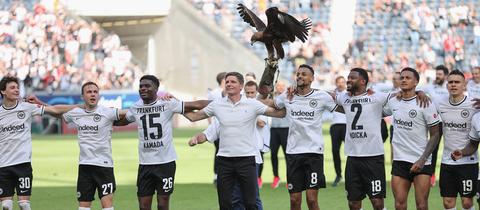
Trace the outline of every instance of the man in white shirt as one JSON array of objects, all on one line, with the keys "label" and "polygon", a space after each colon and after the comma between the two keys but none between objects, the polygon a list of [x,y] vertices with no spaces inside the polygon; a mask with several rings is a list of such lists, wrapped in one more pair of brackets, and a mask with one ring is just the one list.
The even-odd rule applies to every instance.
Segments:
[{"label": "man in white shirt", "polygon": [[255,187],[257,184],[256,175],[255,156],[258,151],[255,135],[255,123],[258,115],[265,115],[275,117],[281,117],[285,116],[285,110],[279,110],[269,107],[254,99],[248,99],[240,94],[244,84],[244,78],[239,72],[231,72],[226,74],[225,80],[227,97],[214,101],[200,111],[186,113],[185,116],[192,121],[196,121],[210,117],[215,115],[220,124],[220,147],[217,156],[219,171],[217,182],[217,187],[220,210],[232,209],[232,190],[235,182],[239,182],[242,190],[245,207],[248,210],[257,210],[255,202]]},{"label": "man in white shirt", "polygon": [[344,111],[346,118],[346,125],[345,152],[347,159],[345,173],[345,187],[350,210],[360,210],[362,206],[362,201],[368,194],[374,210],[380,210],[384,209],[384,199],[386,196],[386,186],[384,160],[384,146],[380,126],[384,107],[390,94],[380,92],[376,92],[371,95],[367,94],[367,87],[369,79],[367,71],[361,68],[353,68],[350,72],[347,79],[347,93],[336,96],[336,102]]},{"label": "man in white shirt", "polygon": [[78,106],[72,105],[66,105],[46,106],[39,104],[41,103],[35,96],[28,101],[38,104],[33,104],[21,101],[20,100],[19,80],[15,77],[5,76],[0,81],[0,94],[3,100],[0,109],[0,187],[0,200],[3,210],[13,210],[13,197],[16,191],[18,198],[18,204],[21,210],[30,210],[30,198],[32,190],[32,179],[33,179],[31,162],[32,148],[31,125],[33,116],[43,115],[45,113],[58,117],[62,114]]},{"label": "man in white shirt", "polygon": [[157,191],[158,208],[168,210],[170,196],[174,190],[174,181],[176,169],[176,161],[177,157],[173,142],[173,115],[176,113],[183,113],[190,110],[198,110],[206,106],[209,101],[203,101],[185,102],[176,100],[158,100],[157,97],[158,88],[160,84],[159,79],[152,75],[145,75],[140,78],[139,93],[141,99],[129,108],[124,119],[122,119],[114,125],[125,125],[135,121],[138,125],[138,136],[139,166],[137,181],[137,195],[140,209],[150,209],[152,202],[153,196]]},{"label": "man in white shirt", "polygon": [[[396,98],[390,98],[387,103],[384,110],[387,115],[392,115],[393,119],[394,132],[392,142],[393,155],[392,172],[392,189],[395,200],[395,208],[398,210],[407,210],[407,203],[408,193],[413,182],[415,190],[416,209],[428,209],[428,198],[430,187],[430,178],[433,172],[430,155],[439,142],[439,129],[440,117],[437,112],[436,107],[432,104],[425,108],[420,106],[415,100],[417,96],[415,90],[420,78],[418,73],[414,68],[407,67],[401,70],[401,85],[402,95],[401,99]],[[427,138],[430,133],[430,139]]]},{"label": "man in white shirt", "polygon": [[93,82],[88,82],[82,85],[82,97],[86,107],[80,108],[78,107],[63,114],[65,122],[77,128],[80,151],[77,185],[77,199],[79,202],[79,210],[90,210],[91,204],[94,199],[95,191],[98,191],[98,197],[101,199],[102,210],[113,210],[113,194],[116,189],[116,184],[114,174],[113,164],[111,143],[113,127],[113,122],[125,117],[126,111],[98,105],[100,96],[98,86]]},{"label": "man in white shirt", "polygon": [[475,67],[471,70],[472,76],[472,78],[468,81],[467,86],[467,88],[468,96],[472,98],[480,98],[480,67]]},{"label": "man in white shirt", "polygon": [[451,71],[447,78],[447,88],[450,93],[448,97],[443,97],[438,103],[437,108],[442,118],[443,122],[444,145],[441,168],[440,169],[440,192],[443,199],[443,207],[448,210],[455,209],[456,205],[456,198],[459,194],[461,198],[462,208],[467,210],[471,210],[474,205],[473,201],[477,188],[476,184],[478,173],[478,156],[476,152],[471,155],[466,155],[457,160],[451,160],[451,153],[455,150],[464,148],[470,142],[468,134],[471,129],[472,118],[477,111],[474,107],[474,102],[469,94],[467,97],[464,92],[466,86],[464,74],[458,70]]}]

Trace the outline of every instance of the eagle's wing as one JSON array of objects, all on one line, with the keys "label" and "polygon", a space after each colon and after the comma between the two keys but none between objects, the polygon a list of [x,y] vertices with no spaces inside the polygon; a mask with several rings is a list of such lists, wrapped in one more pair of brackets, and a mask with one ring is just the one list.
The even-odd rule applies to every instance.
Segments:
[{"label": "eagle's wing", "polygon": [[268,31],[278,36],[278,35],[283,36],[282,38],[286,39],[292,42],[297,38],[304,42],[307,40],[308,34],[308,30],[310,30],[312,25],[311,21],[308,17],[300,22],[292,16],[286,13],[279,11],[275,8],[276,9],[269,8],[266,12],[269,24]]},{"label": "eagle's wing", "polygon": [[266,28],[266,26],[264,22],[255,14],[249,9],[242,4],[238,4],[238,5],[237,9],[240,15],[245,22],[250,24],[251,26],[256,28],[258,32],[259,31],[264,31]]}]

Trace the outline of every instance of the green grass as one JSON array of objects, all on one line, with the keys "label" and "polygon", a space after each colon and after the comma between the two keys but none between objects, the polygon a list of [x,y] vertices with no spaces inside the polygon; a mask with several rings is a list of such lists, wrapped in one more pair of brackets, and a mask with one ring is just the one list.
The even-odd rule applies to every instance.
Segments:
[{"label": "green grass", "polygon": [[[76,182],[78,166],[78,155],[79,151],[76,136],[67,135],[55,136],[33,136],[33,167],[34,171],[32,205],[33,210],[68,210],[77,209],[76,192]],[[177,169],[175,181],[175,190],[171,199],[171,209],[178,210],[203,210],[218,209],[216,190],[212,184],[213,170],[213,157],[214,147],[208,143],[194,147],[189,147],[186,143],[191,136],[200,130],[188,129],[181,129],[174,132],[176,149],[178,154]],[[115,133],[113,139],[113,150],[117,188],[115,196],[115,209],[137,209],[136,189],[135,184],[138,164],[137,143],[137,133]],[[322,209],[344,210],[348,209],[343,182],[337,188],[330,187],[335,175],[331,150],[330,138],[328,134],[328,124],[323,128],[326,149],[325,158],[325,173],[328,183],[326,189],[321,189],[319,193],[319,204]],[[289,199],[288,192],[285,186],[285,162],[282,153],[280,160],[280,170],[282,181],[281,187],[274,189],[270,189],[270,183],[273,178],[270,161],[270,156],[268,152],[265,156],[265,162],[263,176],[264,184],[261,190],[261,197],[265,210],[276,209],[289,209]],[[432,188],[429,201],[430,209],[443,209],[438,185]],[[388,185],[386,204],[387,209],[393,209],[393,196]],[[409,206],[411,210],[415,208],[413,191],[410,191]],[[390,180],[390,161],[386,160],[387,180]],[[364,200],[364,210],[372,209],[369,200]],[[91,209],[96,210],[101,209],[97,198]],[[386,154],[390,153],[389,144],[385,144]],[[345,159],[342,155],[342,163],[345,164]],[[307,209],[304,204],[303,209]]]}]

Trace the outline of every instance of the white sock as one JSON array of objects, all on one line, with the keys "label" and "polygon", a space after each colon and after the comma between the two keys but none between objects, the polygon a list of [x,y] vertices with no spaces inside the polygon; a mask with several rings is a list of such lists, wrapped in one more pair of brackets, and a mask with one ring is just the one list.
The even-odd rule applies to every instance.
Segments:
[{"label": "white sock", "polygon": [[90,207],[79,207],[78,210],[90,210]]},{"label": "white sock", "polygon": [[453,208],[447,209],[444,210],[456,210],[456,207]]},{"label": "white sock", "polygon": [[102,210],[114,210],[114,207],[109,207],[111,208],[102,208]]},{"label": "white sock", "polygon": [[2,206],[3,210],[13,210],[13,200],[4,200],[0,202]]},{"label": "white sock", "polygon": [[20,209],[21,210],[31,210],[30,203],[30,201],[28,200],[22,200],[18,201],[18,202]]}]

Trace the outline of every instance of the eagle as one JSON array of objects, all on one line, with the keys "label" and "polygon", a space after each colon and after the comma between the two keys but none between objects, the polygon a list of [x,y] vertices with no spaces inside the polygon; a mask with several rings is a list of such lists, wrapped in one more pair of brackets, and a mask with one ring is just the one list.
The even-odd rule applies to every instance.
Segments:
[{"label": "eagle", "polygon": [[238,4],[237,10],[244,21],[257,29],[257,32],[254,33],[251,38],[251,44],[257,41],[265,43],[268,53],[268,58],[270,59],[274,58],[275,50],[277,54],[277,59],[282,59],[285,55],[282,45],[282,43],[289,41],[294,42],[296,38],[300,39],[303,43],[307,40],[308,32],[311,29],[312,23],[308,17],[300,22],[292,16],[286,13],[279,11],[277,7],[271,7],[266,10],[265,13],[267,17],[268,25],[267,25],[256,15],[252,11],[242,4]]}]

